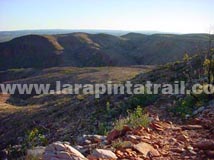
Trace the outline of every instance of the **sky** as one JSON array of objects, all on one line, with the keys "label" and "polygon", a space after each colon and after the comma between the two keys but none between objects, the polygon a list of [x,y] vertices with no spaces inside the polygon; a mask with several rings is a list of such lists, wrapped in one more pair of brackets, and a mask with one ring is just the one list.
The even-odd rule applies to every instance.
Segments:
[{"label": "sky", "polygon": [[117,30],[140,31],[160,31],[165,32],[188,33],[203,33],[209,31],[210,27],[214,25],[214,0],[0,0],[0,31],[35,29],[96,29]]}]

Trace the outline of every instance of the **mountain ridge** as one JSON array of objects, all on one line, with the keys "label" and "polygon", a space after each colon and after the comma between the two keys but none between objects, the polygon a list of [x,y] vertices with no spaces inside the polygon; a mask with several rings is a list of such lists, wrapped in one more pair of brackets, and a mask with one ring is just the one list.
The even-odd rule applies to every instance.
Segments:
[{"label": "mountain ridge", "polygon": [[182,59],[185,53],[187,53],[191,55],[199,53],[199,50],[205,50],[208,43],[208,34],[186,34],[182,35],[170,34],[156,34],[148,35],[136,33],[131,33],[121,36],[116,36],[103,33],[96,34],[92,34],[81,32],[75,32],[77,33],[49,35],[30,35],[19,37],[7,42],[0,43],[0,54],[1,58],[0,63],[0,70],[15,68],[44,68],[60,66],[88,67],[111,66],[147,65],[158,65]]}]

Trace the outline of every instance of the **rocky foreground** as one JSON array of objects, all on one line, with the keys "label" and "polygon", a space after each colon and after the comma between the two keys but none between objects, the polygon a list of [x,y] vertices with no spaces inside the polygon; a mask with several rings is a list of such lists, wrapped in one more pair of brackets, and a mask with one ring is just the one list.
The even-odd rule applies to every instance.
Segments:
[{"label": "rocky foreground", "polygon": [[147,109],[150,115],[151,122],[148,128],[140,127],[133,129],[125,125],[121,131],[113,130],[106,136],[94,135],[85,135],[78,139],[78,145],[72,146],[67,142],[55,142],[46,147],[37,147],[27,152],[27,159],[32,159],[32,157],[36,157],[37,159],[52,160],[116,160],[116,159],[120,160],[124,159],[131,160],[145,160],[149,159],[156,160],[173,160],[186,159],[199,160],[214,159],[214,128],[213,124],[214,120],[214,103],[210,102],[208,106],[200,108],[194,112],[194,117],[189,118],[185,124],[176,124],[170,121],[162,120],[157,116],[161,111],[161,109],[155,111],[151,105]]}]

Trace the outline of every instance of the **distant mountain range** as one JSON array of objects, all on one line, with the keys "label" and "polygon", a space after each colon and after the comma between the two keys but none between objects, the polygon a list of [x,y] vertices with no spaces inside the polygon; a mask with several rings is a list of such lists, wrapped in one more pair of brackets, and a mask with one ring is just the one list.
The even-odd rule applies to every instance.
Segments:
[{"label": "distant mountain range", "polygon": [[158,64],[162,64],[182,59],[185,53],[192,55],[200,52],[206,48],[208,44],[208,34],[186,34],[182,35],[170,34],[151,34],[153,35],[134,33],[129,33],[121,36],[118,32],[118,36],[107,34],[93,34],[78,32],[79,33],[61,34],[31,35],[28,35],[16,38],[7,42],[0,43],[0,70],[3,70],[13,68],[43,68],[61,66],[76,66],[80,67],[91,66],[120,66]]},{"label": "distant mountain range", "polygon": [[[74,30],[76,29],[44,29],[42,30],[26,30],[8,31],[0,31],[0,42],[5,42],[13,39],[19,37],[27,35],[35,34],[38,35],[44,35],[63,34],[74,33],[78,32],[82,32],[92,34],[96,34],[101,33],[113,35],[117,36],[121,36],[129,33],[131,31],[117,30],[106,30],[84,29]],[[145,34],[151,34],[162,33],[164,32],[154,31],[138,31],[138,33]]]}]

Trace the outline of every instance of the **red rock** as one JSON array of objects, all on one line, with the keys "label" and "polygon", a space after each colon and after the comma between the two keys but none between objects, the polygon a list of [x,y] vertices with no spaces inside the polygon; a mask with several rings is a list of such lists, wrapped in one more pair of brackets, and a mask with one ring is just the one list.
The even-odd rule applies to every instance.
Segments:
[{"label": "red rock", "polygon": [[188,143],[189,139],[186,135],[183,134],[181,134],[177,136],[177,140],[185,142],[187,141]]},{"label": "red rock", "polygon": [[206,155],[210,158],[214,158],[214,150],[210,151],[206,151]]},{"label": "red rock", "polygon": [[178,127],[172,127],[172,130],[175,131],[182,131],[182,128]]},{"label": "red rock", "polygon": [[116,153],[116,155],[120,157],[123,156],[123,152],[122,152],[119,150],[117,150]]},{"label": "red rock", "polygon": [[122,131],[125,135],[126,132],[133,130],[128,126],[124,126],[122,130]]},{"label": "red rock", "polygon": [[191,120],[191,124],[198,125],[202,124],[202,120],[198,118],[195,118]]},{"label": "red rock", "polygon": [[183,153],[185,150],[186,149],[180,148],[171,148],[170,150],[173,152],[179,153]]},{"label": "red rock", "polygon": [[107,141],[110,142],[115,139],[119,137],[121,135],[121,131],[115,130],[111,131],[107,136]]},{"label": "red rock", "polygon": [[99,160],[97,158],[91,155],[88,155],[87,158],[89,160]]},{"label": "red rock", "polygon": [[208,140],[205,140],[201,141],[195,144],[194,147],[196,147],[203,150],[213,150],[214,148],[214,141]]},{"label": "red rock", "polygon": [[184,130],[196,130],[203,129],[203,126],[199,125],[187,125],[180,127]]},{"label": "red rock", "polygon": [[124,126],[122,130],[121,131],[117,130],[113,130],[108,134],[106,139],[107,139],[108,142],[110,142],[115,139],[126,134],[126,132],[131,131],[131,128],[127,126]]},{"label": "red rock", "polygon": [[149,152],[152,156],[156,157],[160,156],[160,153],[149,144],[147,143],[142,142],[138,144],[133,146],[133,148],[141,153],[145,156],[148,156]]},{"label": "red rock", "polygon": [[174,143],[178,141],[174,138],[170,138],[168,141],[171,143]]},{"label": "red rock", "polygon": [[152,122],[150,126],[154,129],[158,130],[159,131],[163,131],[163,129],[161,125],[157,123],[153,122],[153,124]]}]

